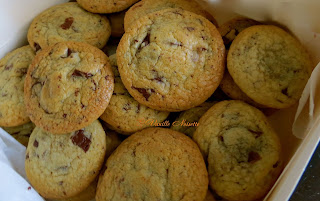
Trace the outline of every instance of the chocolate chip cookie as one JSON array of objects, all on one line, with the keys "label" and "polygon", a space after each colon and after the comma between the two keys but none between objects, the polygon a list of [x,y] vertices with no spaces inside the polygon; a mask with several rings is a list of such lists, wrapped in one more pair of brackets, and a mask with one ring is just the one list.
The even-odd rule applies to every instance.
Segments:
[{"label": "chocolate chip cookie", "polygon": [[113,13],[122,11],[126,9],[138,1],[139,0],[77,0],[77,1],[82,7],[90,12],[95,13]]},{"label": "chocolate chip cookie", "polygon": [[[260,22],[250,19],[242,17],[237,17],[221,25],[218,29],[220,33],[222,36],[226,49],[226,51],[228,51],[230,47],[232,42],[239,33],[250,26],[258,25],[262,24]],[[241,100],[246,102],[254,106],[261,108],[265,107],[261,105],[257,103],[256,103],[243,92],[241,90],[235,83],[229,73],[227,69],[222,80],[220,84],[221,89],[226,95],[235,100]]]},{"label": "chocolate chip cookie", "polygon": [[169,129],[159,128],[149,128],[132,135],[123,142],[109,158],[107,162],[107,168],[100,179],[98,184],[96,200],[101,201],[107,200],[112,201],[130,200],[135,201],[141,200],[150,201],[158,200],[167,201],[189,200],[200,201],[204,200],[207,192],[208,177],[204,162],[199,149],[193,141],[183,134]]},{"label": "chocolate chip cookie", "polygon": [[192,12],[201,15],[209,20],[214,24],[217,26],[217,23],[213,16],[206,11],[194,0],[163,0],[159,1],[149,0],[142,0],[131,7],[126,13],[124,21],[124,27],[126,31],[127,31],[132,24],[140,18],[143,17],[148,14],[154,12],[168,8],[178,8]]},{"label": "chocolate chip cookie", "polygon": [[31,47],[29,46],[24,46],[13,51],[9,53],[4,57],[0,61],[0,126],[8,127],[12,127],[21,125],[26,123],[30,121],[26,111],[24,100],[24,83],[27,71],[35,55]]},{"label": "chocolate chip cookie", "polygon": [[11,135],[19,142],[25,146],[29,145],[28,144],[29,138],[32,132],[35,127],[35,125],[31,122],[18,126],[12,127],[2,127],[5,131]]},{"label": "chocolate chip cookie", "polygon": [[89,125],[101,115],[108,105],[113,92],[114,84],[114,80],[112,70],[107,57],[102,51],[97,48],[85,43],[73,42],[62,42],[43,50],[37,54],[30,67],[27,74],[25,84],[25,99],[27,111],[32,121],[39,127],[53,134],[62,134],[72,132],[80,129]]},{"label": "chocolate chip cookie", "polygon": [[267,118],[257,109],[241,101],[236,101],[223,101],[216,104],[200,119],[199,126],[194,134],[194,139],[200,148],[207,163],[208,167],[210,186],[218,195],[228,200],[255,200],[263,197],[270,189],[279,175],[281,170],[281,158],[280,154],[281,150],[279,139],[267,121]]},{"label": "chocolate chip cookie", "polygon": [[121,80],[118,68],[116,59],[116,55],[110,56],[110,61],[113,71],[115,78],[115,83],[113,95],[108,106],[105,111],[100,118],[107,123],[108,123],[110,128],[120,133],[125,134],[131,134],[135,132],[143,129],[152,126],[152,123],[160,123],[165,120],[168,116],[170,112],[163,112],[157,111],[142,105],[133,98],[126,89]]},{"label": "chocolate chip cookie", "polygon": [[242,31],[235,39],[232,43],[228,54],[227,63],[228,71],[235,82],[243,92],[256,102],[260,104],[268,107],[280,109],[289,107],[297,103],[312,71],[312,65],[310,57],[298,40],[280,28],[270,25],[256,25],[248,28]]},{"label": "chocolate chip cookie", "polygon": [[35,18],[30,26],[28,33],[28,41],[31,47],[36,51],[43,49],[58,42],[71,41],[84,42],[99,48],[103,48],[107,42],[111,33],[111,27],[109,21],[107,17],[96,14],[89,13],[83,9],[75,2],[70,2],[51,7],[40,14]]},{"label": "chocolate chip cookie", "polygon": [[205,114],[216,102],[208,103],[210,102],[205,102],[205,103],[190,109],[186,111],[181,112],[177,119],[172,123],[171,129],[185,134],[192,138],[193,136],[193,134],[198,126],[197,125],[201,116]]},{"label": "chocolate chip cookie", "polygon": [[65,199],[76,195],[88,187],[94,180],[98,174],[104,160],[107,145],[106,142],[106,135],[100,123],[96,120],[89,126],[77,131],[67,134],[59,135],[55,135],[46,132],[40,128],[36,127],[31,135],[26,153],[25,166],[27,177],[31,184],[44,198],[57,199]]},{"label": "chocolate chip cookie", "polygon": [[186,110],[201,104],[212,95],[222,79],[225,66],[224,67],[225,50],[221,36],[214,25],[202,16],[186,11],[178,9],[168,9],[151,13],[145,17],[141,18],[134,24],[130,30],[125,33],[120,42],[117,51],[117,59],[120,73],[123,83],[133,97],[140,103],[154,109],[162,111],[181,111]]}]

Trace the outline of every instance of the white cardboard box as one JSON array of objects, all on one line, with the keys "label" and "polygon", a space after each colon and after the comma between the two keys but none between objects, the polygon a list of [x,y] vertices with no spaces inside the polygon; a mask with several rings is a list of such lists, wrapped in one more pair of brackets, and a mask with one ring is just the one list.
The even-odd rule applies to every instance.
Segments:
[{"label": "white cardboard box", "polygon": [[[311,78],[308,83],[298,106],[280,111],[269,117],[271,123],[279,135],[281,139],[285,157],[285,161],[286,167],[271,191],[265,199],[269,201],[284,201],[289,199],[297,184],[320,139],[320,120],[319,116],[320,108],[320,79],[320,63],[313,73]],[[320,59],[320,15],[317,14],[320,9],[320,0],[199,0],[210,10],[217,19],[220,24],[224,21],[240,14],[261,21],[272,21],[288,27],[301,41],[307,48],[311,54],[315,65],[319,63]],[[52,5],[58,4],[67,1],[63,0],[0,0],[1,7],[0,8],[0,58],[10,51],[25,44],[28,27],[34,17],[42,11]],[[35,192],[25,180],[24,163],[25,148],[14,140],[14,139],[0,128],[0,201],[5,200],[42,200],[40,196]]]}]

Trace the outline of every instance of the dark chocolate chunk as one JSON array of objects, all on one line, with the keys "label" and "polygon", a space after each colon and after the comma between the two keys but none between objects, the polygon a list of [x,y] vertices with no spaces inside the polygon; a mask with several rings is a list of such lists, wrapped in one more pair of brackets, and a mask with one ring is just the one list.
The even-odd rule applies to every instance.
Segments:
[{"label": "dark chocolate chunk", "polygon": [[34,147],[38,147],[39,144],[37,140],[35,140],[33,144]]},{"label": "dark chocolate chunk", "polygon": [[144,38],[139,48],[138,47],[138,51],[139,51],[144,47],[148,46],[150,43],[150,33],[147,33],[146,37]]},{"label": "dark chocolate chunk", "polygon": [[140,93],[145,97],[146,101],[148,101],[148,100],[151,95],[151,93],[154,93],[155,91],[156,90],[152,89],[138,88],[133,86],[131,88],[136,90]]},{"label": "dark chocolate chunk", "polygon": [[169,44],[172,46],[179,46],[181,47],[184,46],[180,43],[176,43],[170,42]]},{"label": "dark chocolate chunk", "polygon": [[286,88],[282,90],[281,93],[284,94],[284,95],[289,97],[288,90],[288,88]]},{"label": "dark chocolate chunk", "polygon": [[73,144],[78,146],[86,152],[89,150],[91,142],[91,140],[84,135],[84,130],[79,130],[75,132],[74,135],[72,135],[71,139],[73,143]]},{"label": "dark chocolate chunk", "polygon": [[190,31],[190,32],[195,30],[195,28],[191,27],[186,27],[187,30]]},{"label": "dark chocolate chunk", "polygon": [[73,17],[69,17],[67,18],[66,18],[64,23],[60,25],[61,28],[65,30],[69,29],[73,23],[74,22],[74,18]]},{"label": "dark chocolate chunk", "polygon": [[67,116],[67,114],[63,114],[63,118],[66,118]]},{"label": "dark chocolate chunk", "polygon": [[250,152],[249,153],[248,162],[250,163],[254,163],[260,160],[261,160],[261,155],[260,157],[259,153],[252,151]]},{"label": "dark chocolate chunk", "polygon": [[263,132],[259,130],[260,131],[251,130],[253,129],[248,129],[248,131],[255,135],[255,139],[256,138],[260,137],[263,133]]},{"label": "dark chocolate chunk", "polygon": [[10,70],[13,66],[13,64],[12,64],[5,66],[5,70]]},{"label": "dark chocolate chunk", "polygon": [[89,78],[93,76],[91,73],[82,72],[82,71],[76,69],[76,71],[75,69],[72,75],[73,76],[78,77],[82,77]]},{"label": "dark chocolate chunk", "polygon": [[34,47],[36,52],[39,52],[37,51],[41,50],[41,48],[39,44],[38,43],[34,43]]}]

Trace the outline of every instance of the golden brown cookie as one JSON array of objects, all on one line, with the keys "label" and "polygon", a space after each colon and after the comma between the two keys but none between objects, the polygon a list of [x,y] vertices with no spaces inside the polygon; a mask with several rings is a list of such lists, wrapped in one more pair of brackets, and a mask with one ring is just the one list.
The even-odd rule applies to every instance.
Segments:
[{"label": "golden brown cookie", "polygon": [[27,71],[35,55],[31,47],[29,46],[24,46],[13,51],[9,53],[4,57],[0,61],[0,126],[7,127],[13,127],[22,125],[29,122],[30,120],[26,112],[24,100],[24,83]]},{"label": "golden brown cookie", "polygon": [[131,29],[125,33],[120,42],[117,51],[117,59],[120,73],[123,83],[133,97],[140,103],[156,110],[165,111],[181,111],[186,110],[201,104],[210,97],[218,86],[223,76],[224,67],[225,50],[221,36],[214,25],[202,16],[186,11],[178,9],[168,9],[151,13],[135,22]]},{"label": "golden brown cookie", "polygon": [[90,13],[81,8],[75,1],[70,3],[66,3],[54,6],[44,11],[35,18],[29,27],[28,36],[28,41],[31,47],[36,51],[42,49],[60,42],[71,41],[84,42],[102,49],[108,41],[111,31],[111,26],[107,17]]},{"label": "golden brown cookie", "polygon": [[142,105],[133,98],[126,89],[121,80],[118,68],[115,54],[110,57],[110,62],[112,67],[115,78],[115,83],[113,95],[108,106],[105,111],[100,118],[108,124],[109,128],[123,134],[131,134],[138,131],[148,127],[152,127],[154,124],[163,122],[168,116],[170,112],[161,112],[147,107]]},{"label": "golden brown cookie", "polygon": [[298,102],[298,101],[312,71],[312,65],[310,57],[298,40],[280,28],[270,25],[256,25],[243,30],[233,41],[228,54],[227,63],[228,70],[235,83],[239,86],[242,91],[257,103],[268,107],[281,109],[289,107]]},{"label": "golden brown cookie", "polygon": [[100,116],[108,105],[113,92],[114,80],[112,70],[107,57],[101,50],[85,43],[73,42],[64,42],[55,45],[43,50],[37,54],[30,67],[27,74],[25,84],[25,99],[27,110],[31,120],[39,127],[53,134],[62,134],[72,132],[80,129],[89,125]]},{"label": "golden brown cookie", "polygon": [[218,195],[228,200],[255,200],[263,197],[270,189],[276,180],[282,170],[281,163],[282,160],[280,155],[281,147],[279,139],[277,135],[271,127],[263,113],[257,109],[241,101],[231,101],[223,101],[216,104],[200,118],[199,126],[195,132],[193,137],[200,148],[207,163],[208,167],[210,186]]},{"label": "golden brown cookie", "polygon": [[151,201],[157,200],[168,201],[191,200],[198,201],[203,201],[207,193],[208,177],[204,161],[198,148],[192,140],[183,134],[169,129],[159,128],[149,128],[132,135],[123,142],[109,158],[107,162],[107,168],[100,179],[97,190],[96,201],[120,201],[129,200],[136,201],[140,200]]},{"label": "golden brown cookie", "polygon": [[77,0],[77,1],[82,7],[90,12],[95,13],[113,13],[122,11],[126,9],[139,0]]},{"label": "golden brown cookie", "polygon": [[29,138],[32,132],[35,127],[35,125],[31,122],[18,126],[12,127],[2,127],[3,129],[11,135],[19,142],[25,146],[29,145],[28,144]]},{"label": "golden brown cookie", "polygon": [[106,135],[100,123],[96,120],[90,125],[80,130],[71,133],[60,135],[55,135],[46,132],[40,128],[36,127],[31,135],[26,153],[25,166],[27,177],[31,184],[43,197],[53,199],[64,199],[72,197],[78,194],[88,187],[94,180],[98,174],[103,164],[107,146],[106,141]]},{"label": "golden brown cookie", "polygon": [[126,13],[124,21],[124,27],[127,32],[129,28],[132,24],[133,24],[140,18],[150,13],[158,11],[169,8],[177,8],[192,12],[196,14],[201,15],[206,18],[210,21],[215,25],[217,26],[217,23],[213,16],[210,14],[205,10],[194,0],[156,0],[158,1],[152,0],[142,0],[131,7]]}]

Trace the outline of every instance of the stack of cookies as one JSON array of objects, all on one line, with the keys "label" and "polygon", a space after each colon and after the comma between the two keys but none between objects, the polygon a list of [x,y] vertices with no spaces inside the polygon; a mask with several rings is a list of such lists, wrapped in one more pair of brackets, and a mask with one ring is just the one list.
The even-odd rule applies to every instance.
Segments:
[{"label": "stack of cookies", "polygon": [[[291,107],[297,103],[313,69],[309,56],[298,40],[290,33],[278,27],[244,18],[232,19],[219,27],[213,16],[203,9],[196,1],[184,0],[120,0],[78,0],[49,8],[38,15],[30,25],[28,33],[28,45],[13,51],[0,60],[0,125],[22,143],[27,146],[25,168],[29,182],[43,197],[52,200],[83,200],[112,201],[131,200],[135,201],[160,200],[165,201],[260,200],[267,194],[283,169],[280,140],[261,110],[266,111]],[[168,128],[154,127],[164,125]]]}]

